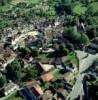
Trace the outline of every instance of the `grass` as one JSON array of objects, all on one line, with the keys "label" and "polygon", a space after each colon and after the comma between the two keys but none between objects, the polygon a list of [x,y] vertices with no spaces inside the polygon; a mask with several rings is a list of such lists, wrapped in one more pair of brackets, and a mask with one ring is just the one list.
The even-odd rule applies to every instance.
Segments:
[{"label": "grass", "polygon": [[8,97],[6,100],[22,100],[24,99],[20,96],[16,94],[18,93],[16,91],[15,93]]},{"label": "grass", "polygon": [[85,13],[87,9],[87,8],[80,3],[78,3],[73,9],[73,11],[74,13],[79,15],[84,14],[85,14]]}]

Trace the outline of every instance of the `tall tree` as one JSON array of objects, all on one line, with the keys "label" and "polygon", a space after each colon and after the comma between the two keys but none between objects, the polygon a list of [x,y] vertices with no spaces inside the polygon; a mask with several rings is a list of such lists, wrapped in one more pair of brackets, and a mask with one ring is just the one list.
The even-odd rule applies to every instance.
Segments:
[{"label": "tall tree", "polygon": [[7,75],[12,79],[16,80],[20,80],[21,78],[21,64],[17,61],[19,60],[14,60],[12,63],[8,64],[6,68],[7,72]]},{"label": "tall tree", "polygon": [[5,85],[7,81],[5,76],[3,75],[1,75],[0,78],[0,88],[1,88]]},{"label": "tall tree", "polygon": [[70,38],[68,39],[72,42],[76,42],[77,40],[79,44],[80,43],[81,35],[77,30],[77,27],[75,26],[73,27],[64,28],[66,29],[64,31],[65,35],[64,33],[65,37]]},{"label": "tall tree", "polygon": [[29,64],[27,69],[26,70],[26,76],[27,80],[33,80],[38,78],[39,73],[37,68],[35,67],[37,66],[31,66],[33,65]]}]

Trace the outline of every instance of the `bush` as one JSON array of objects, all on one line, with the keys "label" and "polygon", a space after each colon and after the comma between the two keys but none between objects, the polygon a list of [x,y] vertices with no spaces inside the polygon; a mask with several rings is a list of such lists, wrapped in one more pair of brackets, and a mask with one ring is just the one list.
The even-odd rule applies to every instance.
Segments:
[{"label": "bush", "polygon": [[89,39],[87,35],[86,34],[82,34],[81,39],[81,43],[84,43],[82,44],[87,45],[89,43]]},{"label": "bush", "polygon": [[35,49],[31,49],[31,54],[33,57],[37,57],[39,52],[38,51],[36,48]]}]

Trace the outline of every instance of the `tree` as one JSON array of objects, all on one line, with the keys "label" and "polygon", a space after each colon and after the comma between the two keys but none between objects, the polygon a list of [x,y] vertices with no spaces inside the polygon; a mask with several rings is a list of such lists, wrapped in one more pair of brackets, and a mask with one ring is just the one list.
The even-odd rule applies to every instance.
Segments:
[{"label": "tree", "polygon": [[89,100],[88,91],[88,87],[87,89],[88,85],[87,87],[87,81],[88,77],[89,76],[85,75],[83,80],[83,84],[84,96],[84,100]]},{"label": "tree", "polygon": [[31,49],[31,54],[33,57],[37,57],[39,52],[38,51],[36,48],[32,49],[31,47],[30,51]]},{"label": "tree", "polygon": [[21,3],[21,2],[16,5],[16,6],[20,8],[26,8],[27,4],[24,2]]},{"label": "tree", "polygon": [[94,8],[91,6],[89,6],[86,12],[87,14],[93,16],[95,12],[94,13]]},{"label": "tree", "polygon": [[7,0],[0,0],[0,5],[4,6],[7,2]]},{"label": "tree", "polygon": [[23,57],[24,57],[31,52],[30,51],[28,48],[19,47],[18,50],[20,52],[20,56]]},{"label": "tree", "polygon": [[59,45],[59,52],[58,57],[62,57],[67,55],[67,49],[65,49],[63,45]]},{"label": "tree", "polygon": [[57,14],[59,14],[60,15],[65,13],[70,14],[72,13],[72,3],[71,5],[72,0],[58,0],[58,2],[55,6],[55,7]]},{"label": "tree", "polygon": [[9,77],[10,78],[16,80],[20,80],[21,78],[21,64],[17,61],[19,60],[14,60],[14,61],[7,65],[6,70],[7,70],[7,74]]},{"label": "tree", "polygon": [[90,84],[88,88],[88,95],[91,100],[96,100],[97,97],[98,99],[98,80],[96,80],[96,81],[92,83],[90,82],[89,81]]},{"label": "tree", "polygon": [[33,80],[38,78],[39,73],[37,68],[35,67],[37,66],[31,66],[33,65],[29,64],[27,69],[26,70],[26,76],[27,80]]},{"label": "tree", "polygon": [[86,5],[87,5],[92,1],[90,0],[82,0],[80,1]]},{"label": "tree", "polygon": [[42,86],[44,90],[48,90],[51,85],[51,83],[49,82],[44,82]]},{"label": "tree", "polygon": [[64,6],[64,9],[67,14],[71,14],[72,12],[72,3],[71,5],[72,0],[61,0],[62,6],[63,8]]},{"label": "tree", "polygon": [[5,5],[8,3],[10,3],[11,0],[0,0],[0,5],[4,6]]},{"label": "tree", "polygon": [[72,27],[65,28],[64,33],[65,37],[66,37],[70,40],[68,41],[74,42],[78,41],[79,44],[81,37],[81,35],[77,30],[76,26]]},{"label": "tree", "polygon": [[1,88],[5,85],[7,81],[5,76],[3,75],[1,75],[0,78],[0,88]]},{"label": "tree", "polygon": [[66,85],[66,81],[64,80],[59,79],[53,82],[51,82],[51,87],[55,89],[56,90],[60,88],[64,88]]},{"label": "tree", "polygon": [[70,52],[72,53],[68,53],[70,54],[66,56],[65,64],[66,62],[66,64],[70,64],[71,63],[76,65],[77,67],[78,72],[79,70],[79,60],[77,56],[77,53],[75,52]]},{"label": "tree", "polygon": [[52,16],[56,16],[56,13],[55,8],[51,7],[46,13],[46,15],[51,17]]},{"label": "tree", "polygon": [[82,44],[87,45],[89,43],[89,39],[87,35],[86,34],[82,34],[81,37],[81,43],[84,43]]},{"label": "tree", "polygon": [[95,39],[97,36],[97,31],[95,26],[93,25],[89,25],[87,29],[87,34],[90,39]]}]

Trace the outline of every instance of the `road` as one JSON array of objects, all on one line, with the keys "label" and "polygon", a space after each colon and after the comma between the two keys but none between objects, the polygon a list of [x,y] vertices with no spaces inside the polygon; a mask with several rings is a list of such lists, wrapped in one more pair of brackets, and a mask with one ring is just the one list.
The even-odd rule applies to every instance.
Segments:
[{"label": "road", "polygon": [[[77,75],[77,79],[75,85],[73,86],[71,93],[68,95],[67,100],[73,100],[76,99],[79,95],[83,95],[83,84],[82,83],[85,73],[82,72],[86,71],[91,66],[95,59],[98,58],[98,54],[95,55],[88,54],[88,56],[86,58],[82,59],[82,57],[80,57],[81,56],[81,53],[82,53],[82,56],[85,57],[83,56],[84,55],[86,54],[85,52],[82,51],[76,51],[76,52],[80,59],[81,58],[80,60],[80,68],[79,68],[79,74]],[[80,53],[80,52],[82,52]],[[70,99],[69,99],[70,98]]]}]

